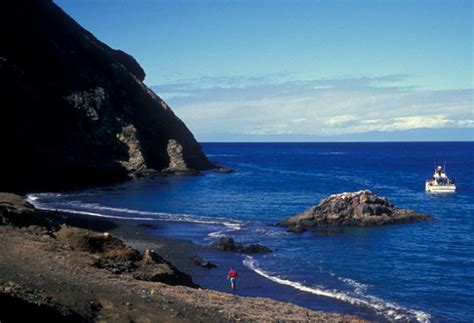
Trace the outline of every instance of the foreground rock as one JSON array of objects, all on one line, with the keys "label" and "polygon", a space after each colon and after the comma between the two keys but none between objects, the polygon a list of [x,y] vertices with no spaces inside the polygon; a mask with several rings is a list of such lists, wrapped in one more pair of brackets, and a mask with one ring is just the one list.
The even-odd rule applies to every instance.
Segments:
[{"label": "foreground rock", "polygon": [[57,230],[59,226],[57,217],[53,216],[51,212],[44,212],[36,210],[34,206],[21,197],[15,194],[0,192],[0,225],[13,225],[19,227],[36,226],[48,230]]},{"label": "foreground rock", "polygon": [[401,209],[397,208],[384,197],[378,197],[369,190],[363,190],[358,192],[335,194],[323,200],[317,205],[302,213],[289,218],[279,223],[279,225],[287,227],[289,232],[302,232],[307,229],[331,226],[373,226],[389,224],[407,223],[433,219],[432,217],[409,209]]},{"label": "foreground rock", "polygon": [[153,250],[145,250],[139,269],[134,273],[133,277],[140,280],[156,282],[161,282],[172,286],[181,285],[196,288],[200,287],[194,283],[191,276],[182,272],[172,264],[163,258]]},{"label": "foreground rock", "polygon": [[183,285],[196,288],[199,286],[194,284],[190,276],[182,272],[153,251],[146,250],[143,255],[138,251],[125,244],[118,238],[108,233],[102,233],[70,226],[64,224],[63,218],[52,212],[36,210],[34,206],[27,202],[20,196],[8,193],[0,193],[0,224],[23,228],[28,227],[30,232],[35,232],[45,237],[51,237],[66,250],[69,250],[72,255],[89,260],[88,264],[93,267],[107,270],[115,274],[134,273],[133,277],[142,280],[160,282],[172,285]]},{"label": "foreground rock", "polygon": [[0,98],[2,127],[0,127],[0,145],[4,151],[0,163],[0,190],[15,191],[38,190],[54,190],[68,188],[72,185],[92,185],[113,182],[166,169],[167,173],[191,174],[216,167],[205,156],[193,135],[167,104],[144,84],[145,73],[135,59],[123,51],[112,49],[78,24],[50,0],[18,0],[3,2],[0,12],[0,33],[2,41],[0,48],[0,83],[2,91]]},{"label": "foreground rock", "polygon": [[245,246],[241,243],[233,241],[234,239],[226,237],[221,237],[212,243],[212,247],[224,251],[230,251],[244,253],[268,253],[272,251],[268,247],[262,246],[258,244],[253,244]]},{"label": "foreground rock", "polygon": [[[59,223],[51,229],[41,226],[39,213],[45,215],[17,196],[0,194],[1,217],[9,221],[0,223],[1,246],[0,251],[0,322],[28,322],[33,316],[37,321],[54,322],[243,322],[285,322],[289,321],[308,322],[363,322],[354,316],[319,312],[265,298],[244,297],[213,291],[162,282],[164,275],[174,267],[150,249],[142,254],[134,250],[112,235],[62,225],[61,216],[57,219]],[[98,259],[108,264],[130,262],[130,272],[124,271],[119,274],[112,274],[110,268],[100,268],[92,263]],[[49,213],[50,221],[56,220],[58,214]],[[24,221],[17,222],[16,217],[29,219],[27,226]],[[146,279],[141,278],[150,274]],[[156,274],[161,269],[161,274]]]}]

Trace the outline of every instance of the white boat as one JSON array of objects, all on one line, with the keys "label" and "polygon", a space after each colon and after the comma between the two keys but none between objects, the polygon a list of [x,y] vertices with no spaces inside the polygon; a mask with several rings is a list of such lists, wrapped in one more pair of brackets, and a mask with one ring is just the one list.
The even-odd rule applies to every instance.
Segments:
[{"label": "white boat", "polygon": [[433,175],[430,179],[426,180],[425,187],[425,192],[438,193],[451,193],[456,191],[456,187],[455,183],[453,179],[448,178],[445,171],[442,166],[437,166]]}]

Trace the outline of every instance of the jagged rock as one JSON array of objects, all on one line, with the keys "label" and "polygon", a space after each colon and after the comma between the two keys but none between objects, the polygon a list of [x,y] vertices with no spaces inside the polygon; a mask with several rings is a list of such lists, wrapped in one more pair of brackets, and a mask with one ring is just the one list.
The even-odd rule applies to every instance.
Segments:
[{"label": "jagged rock", "polygon": [[[161,170],[171,165],[183,174],[189,170],[208,170],[216,167],[204,155],[200,146],[186,126],[163,101],[142,82],[146,74],[133,57],[119,50],[115,50],[100,41],[73,20],[51,1],[16,0],[3,3],[0,12],[0,34],[2,41],[0,48],[0,86],[2,90],[0,116],[2,123],[0,130],[0,145],[5,153],[0,160],[0,190],[12,191],[57,190],[79,185],[92,185],[108,183],[128,179],[137,173],[146,174],[146,169]],[[179,145],[179,158],[166,150],[172,139]]]},{"label": "jagged rock", "polygon": [[191,276],[181,271],[154,251],[152,250],[145,250],[142,261],[138,265],[139,267],[136,271],[133,276],[135,279],[165,283],[169,285],[181,285],[196,288],[200,286],[194,283]]},{"label": "jagged rock", "polygon": [[169,159],[169,163],[168,167],[162,170],[162,173],[168,174],[183,175],[194,175],[198,173],[195,169],[189,168],[184,158],[183,151],[183,147],[178,141],[174,139],[169,139],[167,147],[167,152]]},{"label": "jagged rock", "polygon": [[231,251],[243,253],[268,253],[272,251],[268,247],[262,246],[258,244],[253,244],[245,246],[241,243],[233,241],[234,239],[227,237],[222,237],[212,242],[212,247],[224,251]]},{"label": "jagged rock", "polygon": [[195,257],[191,257],[191,261],[192,261],[194,265],[205,268],[209,269],[218,267],[207,259],[201,257],[197,255],[193,256]]},{"label": "jagged rock", "polygon": [[329,226],[367,226],[413,222],[432,219],[432,217],[409,209],[401,209],[397,208],[384,197],[379,197],[367,189],[357,192],[336,194],[324,199],[317,205],[302,213],[289,218],[279,223],[279,225],[288,227],[288,232],[301,232],[305,229]]}]

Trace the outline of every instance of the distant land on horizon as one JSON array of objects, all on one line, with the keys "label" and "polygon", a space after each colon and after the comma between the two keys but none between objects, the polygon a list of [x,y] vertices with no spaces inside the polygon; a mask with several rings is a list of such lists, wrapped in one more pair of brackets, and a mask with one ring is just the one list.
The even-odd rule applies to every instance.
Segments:
[{"label": "distant land on horizon", "polygon": [[197,135],[198,141],[202,143],[209,142],[450,142],[454,141],[459,142],[467,142],[474,141],[474,127],[467,128],[420,128],[401,131],[386,132],[380,131],[374,131],[359,133],[335,135],[329,135],[325,136],[321,135],[287,134],[270,134],[266,135],[250,134],[215,134],[217,133]]}]

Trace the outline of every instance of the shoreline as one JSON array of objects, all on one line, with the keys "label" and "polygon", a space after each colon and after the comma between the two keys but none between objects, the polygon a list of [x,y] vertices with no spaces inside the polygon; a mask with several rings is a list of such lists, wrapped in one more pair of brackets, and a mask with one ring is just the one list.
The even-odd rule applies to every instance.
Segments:
[{"label": "shoreline", "polygon": [[[289,303],[285,303],[262,297],[243,297],[208,289],[171,285],[156,280],[150,281],[137,278],[133,270],[117,273],[92,265],[99,260],[104,260],[103,256],[125,251],[134,255],[138,253],[113,236],[124,236],[131,226],[121,225],[113,221],[81,218],[64,213],[38,210],[21,198],[12,194],[0,194],[0,230],[3,246],[0,251],[0,296],[7,309],[0,314],[0,318],[6,322],[21,318],[25,308],[29,308],[28,314],[47,319],[60,318],[75,322],[128,321],[161,321],[184,322],[209,321],[221,322],[228,321],[319,321],[364,322],[356,316],[316,311]],[[172,251],[171,244],[176,247],[175,252],[183,259],[183,244],[169,239],[155,239],[153,245],[146,239],[133,239],[129,236],[124,239],[138,249],[156,247],[158,252]],[[81,242],[90,237],[102,241],[98,250],[82,250],[69,239],[74,238]],[[143,252],[139,265],[158,269],[164,263],[145,262],[147,252]],[[113,235],[99,233],[73,226],[78,221],[82,227],[100,229]],[[191,246],[186,243],[187,251],[193,251]],[[167,257],[174,258],[170,252]],[[136,273],[144,268],[138,267]],[[198,277],[194,282],[200,283]]]},{"label": "shoreline", "polygon": [[[226,252],[217,250],[209,246],[199,245],[187,240],[160,235],[161,226],[156,224],[145,224],[134,220],[110,218],[99,218],[92,215],[63,212],[68,217],[71,224],[94,230],[105,230],[119,237],[127,244],[140,251],[147,249],[153,249],[166,259],[172,263],[182,271],[192,276],[195,283],[206,289],[230,294],[231,290],[226,279],[228,269],[232,266],[237,268],[240,276],[237,282],[237,295],[247,297],[266,297],[279,301],[305,307],[312,310],[349,315],[354,315],[362,319],[370,321],[389,322],[384,316],[377,314],[369,309],[347,303],[343,301],[302,291],[290,286],[279,284],[265,277],[243,264],[244,259],[248,259],[247,255],[234,252]],[[198,255],[207,259],[219,267],[208,269],[194,265],[189,258]]]}]

